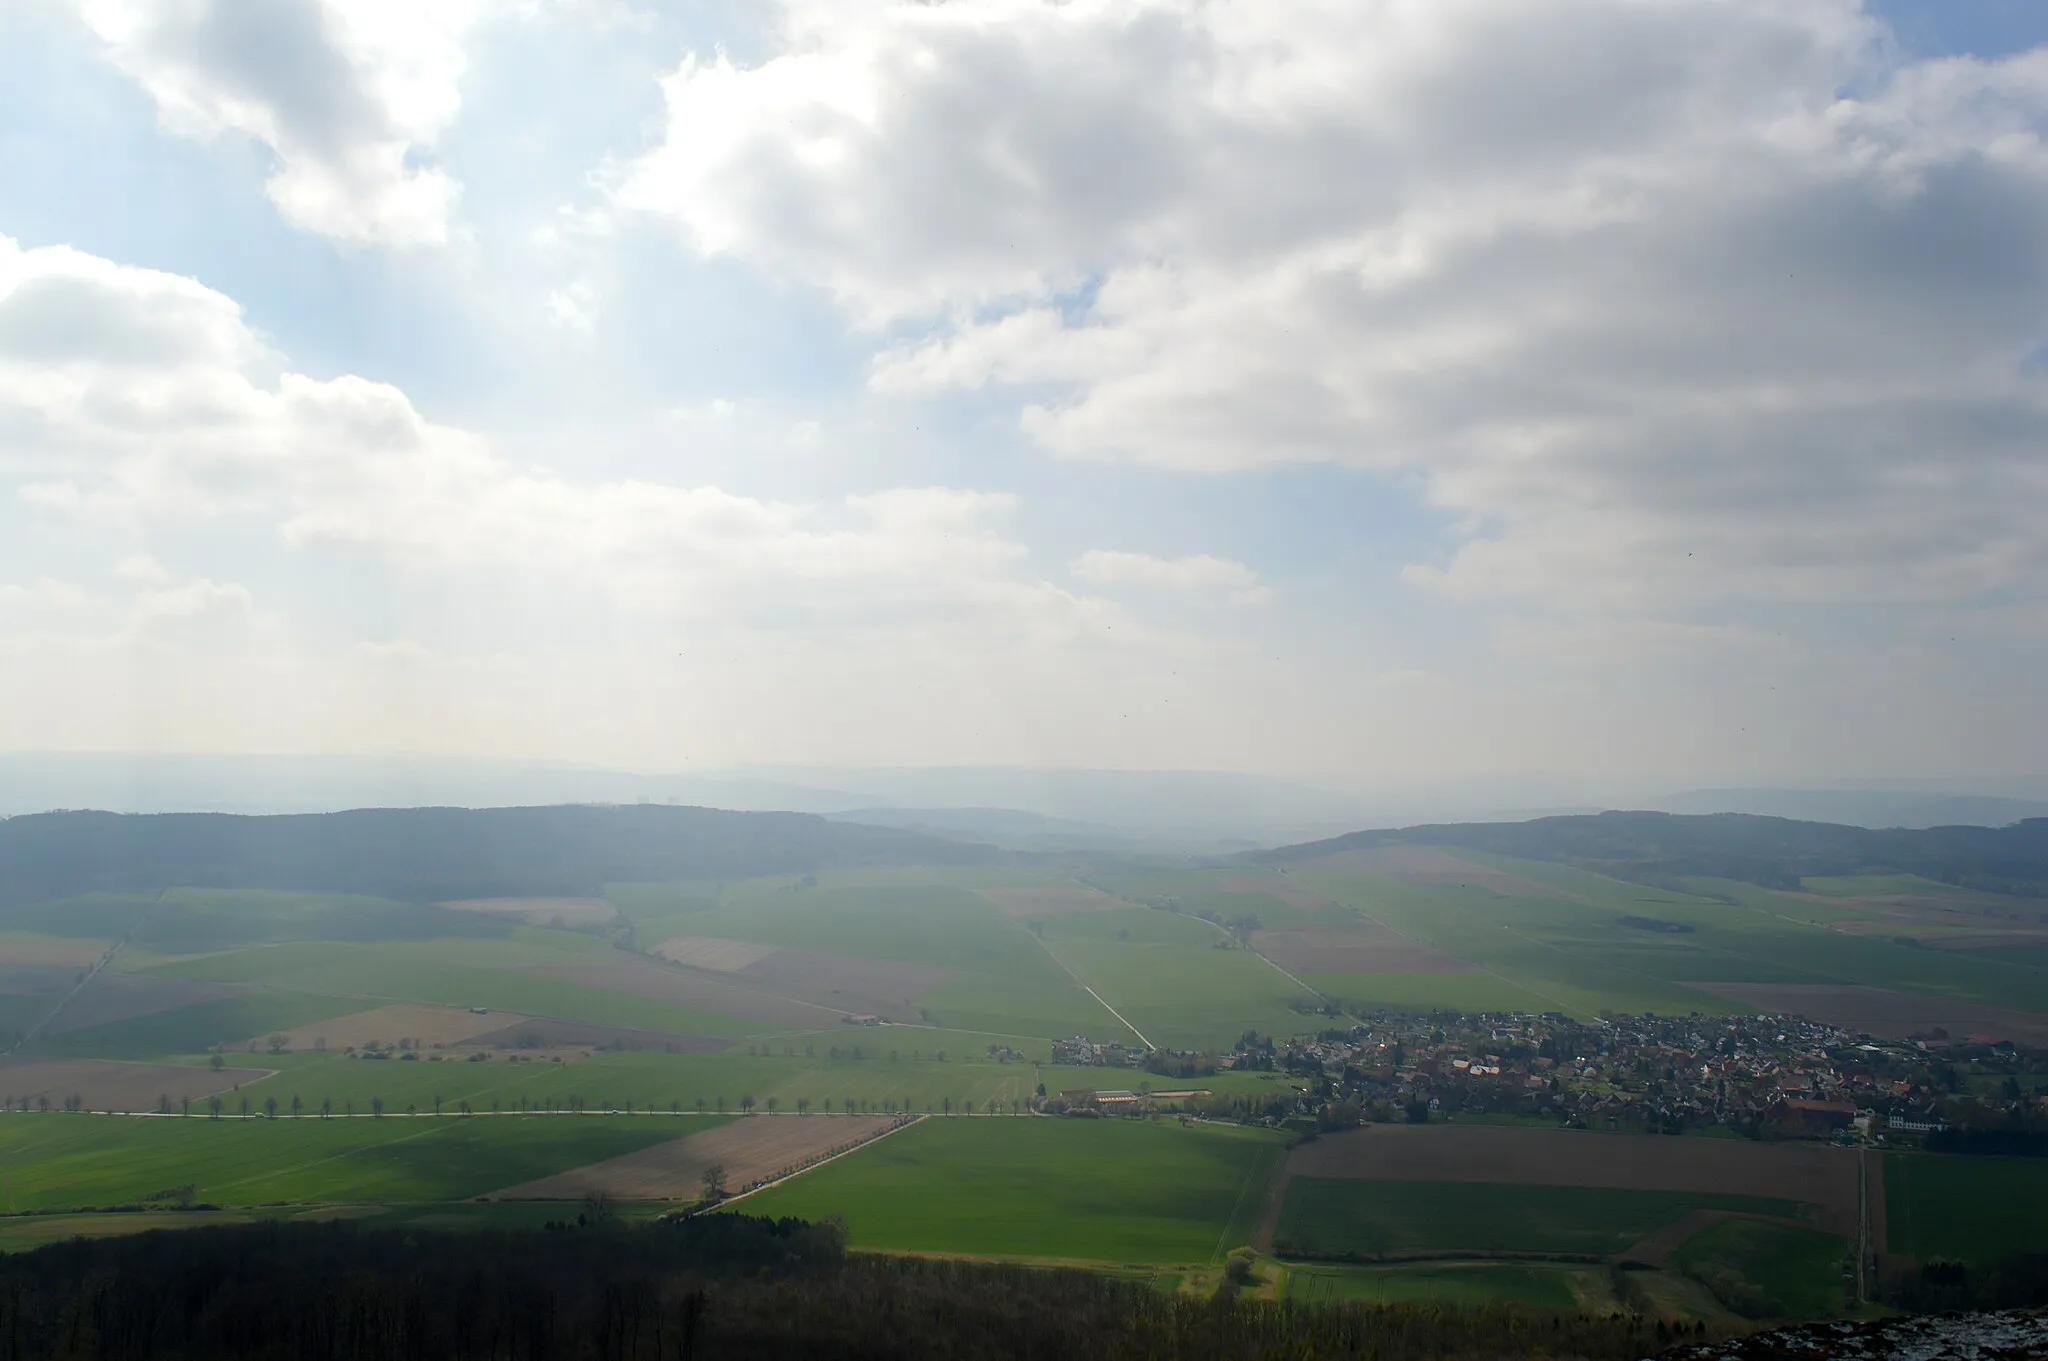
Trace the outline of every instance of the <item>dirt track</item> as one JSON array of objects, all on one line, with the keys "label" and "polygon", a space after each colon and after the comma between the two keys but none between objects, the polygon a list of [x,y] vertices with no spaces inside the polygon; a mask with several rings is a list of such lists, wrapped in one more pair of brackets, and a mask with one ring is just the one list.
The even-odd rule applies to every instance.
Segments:
[{"label": "dirt track", "polygon": [[492,1193],[480,1200],[578,1200],[596,1191],[619,1200],[695,1199],[700,1193],[703,1172],[714,1164],[724,1167],[726,1185],[731,1191],[825,1155],[836,1148],[871,1138],[896,1122],[883,1117],[806,1116],[758,1116],[742,1118],[705,1132]]}]

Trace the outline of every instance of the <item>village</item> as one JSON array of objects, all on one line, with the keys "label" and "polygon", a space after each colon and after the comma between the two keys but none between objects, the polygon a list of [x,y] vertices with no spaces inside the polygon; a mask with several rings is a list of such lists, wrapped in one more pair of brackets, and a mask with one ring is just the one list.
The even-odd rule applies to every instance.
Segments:
[{"label": "village", "polygon": [[1060,1042],[1058,1061],[1140,1069],[1187,1083],[1219,1072],[1268,1071],[1288,1080],[1286,1093],[1258,1099],[1185,1090],[1154,1091],[1145,1083],[1106,1093],[1067,1092],[1050,1105],[1135,1111],[1167,1100],[1209,1114],[1330,1130],[1366,1123],[1478,1119],[1551,1121],[1566,1127],[1676,1134],[1713,1131],[1759,1138],[1821,1138],[1876,1145],[1914,1143],[1952,1129],[2048,1138],[2048,1052],[1997,1037],[1927,1034],[1908,1040],[1875,1038],[1793,1016],[1608,1015],[1590,1023],[1558,1015],[1378,1012],[1308,1040],[1277,1041],[1248,1032],[1229,1053],[1134,1052],[1077,1038]]}]

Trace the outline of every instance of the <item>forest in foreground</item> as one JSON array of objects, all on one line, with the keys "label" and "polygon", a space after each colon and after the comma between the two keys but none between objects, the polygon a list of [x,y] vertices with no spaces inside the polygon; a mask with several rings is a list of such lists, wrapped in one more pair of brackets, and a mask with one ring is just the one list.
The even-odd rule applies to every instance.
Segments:
[{"label": "forest in foreground", "polygon": [[40,1358],[266,1358],[319,1361],[413,1358],[440,1361],[665,1361],[734,1356],[834,1361],[876,1358],[1087,1360],[1173,1357],[1209,1361],[1320,1357],[1430,1358],[1460,1356],[1630,1358],[1707,1335],[1629,1316],[1547,1313],[1510,1306],[1276,1304],[1236,1299],[1227,1288],[1208,1300],[1167,1295],[1099,1273],[848,1253],[837,1225],[717,1214],[629,1227],[597,1218],[519,1234],[366,1229],[346,1222],[248,1225],[65,1243],[0,1260],[0,1361]]}]

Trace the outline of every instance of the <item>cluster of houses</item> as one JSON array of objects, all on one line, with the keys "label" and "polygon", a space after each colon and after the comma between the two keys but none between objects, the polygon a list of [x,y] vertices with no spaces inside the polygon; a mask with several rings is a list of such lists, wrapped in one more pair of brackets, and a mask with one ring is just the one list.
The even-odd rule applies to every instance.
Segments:
[{"label": "cluster of houses", "polygon": [[[1507,1113],[1552,1118],[1571,1126],[1677,1132],[1691,1126],[1722,1125],[1748,1135],[1883,1139],[1936,1132],[1951,1124],[2019,1128],[2048,1125],[2048,1054],[1993,1036],[1907,1041],[1878,1039],[1792,1016],[1682,1017],[1611,1015],[1591,1024],[1556,1015],[1377,1014],[1350,1030],[1279,1048],[1274,1065],[1305,1079],[1304,1099],[1341,1120],[1352,1109],[1369,1118],[1428,1118],[1432,1113]],[[1245,1047],[1263,1058],[1264,1045]]]},{"label": "cluster of houses", "polygon": [[[1951,1127],[2048,1131],[2048,1053],[1993,1036],[1881,1039],[1792,1016],[1607,1015],[1592,1023],[1552,1014],[1377,1013],[1309,1040],[1280,1041],[1248,1034],[1228,1053],[1133,1052],[1076,1038],[1055,1045],[1055,1062],[1140,1067],[1150,1072],[1192,1078],[1232,1069],[1270,1070],[1286,1081],[1271,1098],[1217,1097],[1215,1114],[1341,1127],[1363,1121],[1424,1121],[1477,1113],[1536,1117],[1575,1127],[1673,1133],[1715,1124],[1745,1135],[1893,1142],[1918,1138]],[[1128,1091],[1097,1093],[1094,1104],[1105,1109],[1138,1108],[1146,1103]]]}]

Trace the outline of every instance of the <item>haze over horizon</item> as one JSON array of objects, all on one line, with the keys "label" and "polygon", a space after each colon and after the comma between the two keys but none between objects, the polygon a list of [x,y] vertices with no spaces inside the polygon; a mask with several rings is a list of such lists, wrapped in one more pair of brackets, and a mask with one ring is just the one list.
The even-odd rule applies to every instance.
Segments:
[{"label": "haze over horizon", "polygon": [[0,753],[381,754],[672,773],[916,766],[1242,771],[1353,791],[1531,782],[1571,795],[1940,780],[1986,795],[2048,772],[2039,680],[2048,657],[2048,11],[2022,0],[1576,0],[1535,11],[1476,0],[652,3],[629,0],[278,0],[256,21],[218,0],[28,0],[0,11]]}]

